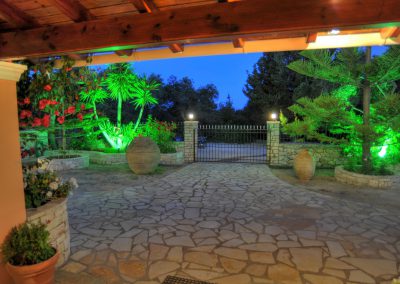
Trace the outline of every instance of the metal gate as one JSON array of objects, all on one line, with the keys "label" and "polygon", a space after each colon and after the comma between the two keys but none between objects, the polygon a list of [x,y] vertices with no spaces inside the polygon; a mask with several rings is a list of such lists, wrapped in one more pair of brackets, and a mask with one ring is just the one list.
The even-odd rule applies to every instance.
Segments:
[{"label": "metal gate", "polygon": [[194,134],[194,141],[198,140],[195,149],[195,161],[200,162],[226,162],[249,163],[267,163],[267,129],[265,125],[199,125]]}]

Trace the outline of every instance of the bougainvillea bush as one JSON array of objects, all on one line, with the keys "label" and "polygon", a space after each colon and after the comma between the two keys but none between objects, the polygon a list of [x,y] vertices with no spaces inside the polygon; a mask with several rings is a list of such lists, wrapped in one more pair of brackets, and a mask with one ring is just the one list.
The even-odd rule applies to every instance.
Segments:
[{"label": "bougainvillea bush", "polygon": [[[49,144],[52,149],[57,149],[61,143],[61,148],[66,149],[66,130],[77,128],[85,118],[90,118],[92,115],[92,110],[87,108],[85,104],[80,99],[79,93],[81,88],[80,82],[81,78],[81,70],[76,68],[72,69],[73,61],[64,58],[63,65],[60,69],[55,69],[52,62],[48,62],[39,65],[31,66],[29,70],[23,74],[22,80],[27,82],[25,88],[20,87],[18,104],[19,108],[19,115],[20,127],[23,129],[35,128],[48,130]],[[61,142],[58,143],[56,137],[60,137]]]}]

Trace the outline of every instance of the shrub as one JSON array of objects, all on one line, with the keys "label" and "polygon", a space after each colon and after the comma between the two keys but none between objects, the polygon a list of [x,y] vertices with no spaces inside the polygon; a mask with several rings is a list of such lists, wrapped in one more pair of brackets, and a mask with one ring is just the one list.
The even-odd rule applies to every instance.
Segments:
[{"label": "shrub", "polygon": [[44,261],[52,257],[57,251],[49,244],[49,233],[44,224],[32,224],[24,223],[20,225],[12,228],[1,247],[1,251],[3,256],[3,259],[11,264],[20,266],[25,265],[33,265]]},{"label": "shrub", "polygon": [[63,198],[67,197],[70,191],[78,186],[75,178],[71,178],[68,182],[63,182],[62,179],[57,176],[57,174],[51,171],[41,169],[36,166],[24,169],[24,184],[25,202],[26,208],[36,208],[54,199]]},{"label": "shrub", "polygon": [[173,140],[175,136],[176,124],[174,123],[162,122],[152,118],[153,117],[148,117],[146,124],[142,128],[140,135],[151,137],[150,138],[156,142],[160,149],[160,153],[175,153],[176,151]]}]

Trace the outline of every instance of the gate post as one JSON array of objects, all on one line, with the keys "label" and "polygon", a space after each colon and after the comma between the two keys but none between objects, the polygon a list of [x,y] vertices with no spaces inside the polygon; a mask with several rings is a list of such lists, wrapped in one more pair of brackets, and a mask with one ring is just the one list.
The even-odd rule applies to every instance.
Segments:
[{"label": "gate post", "polygon": [[267,121],[267,155],[268,165],[278,165],[279,163],[279,155],[280,133],[280,122],[278,121]]},{"label": "gate post", "polygon": [[184,154],[185,162],[194,162],[195,160],[195,154],[197,150],[198,136],[197,131],[199,122],[197,121],[184,121]]}]

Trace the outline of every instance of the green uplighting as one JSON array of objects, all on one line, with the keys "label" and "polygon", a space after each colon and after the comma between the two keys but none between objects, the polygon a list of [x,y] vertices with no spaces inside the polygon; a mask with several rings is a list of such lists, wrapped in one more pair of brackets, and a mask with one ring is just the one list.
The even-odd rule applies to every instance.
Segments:
[{"label": "green uplighting", "polygon": [[379,151],[378,156],[382,158],[386,156],[384,155],[386,155],[388,146],[387,145],[383,145],[385,146],[382,146],[381,150]]}]

